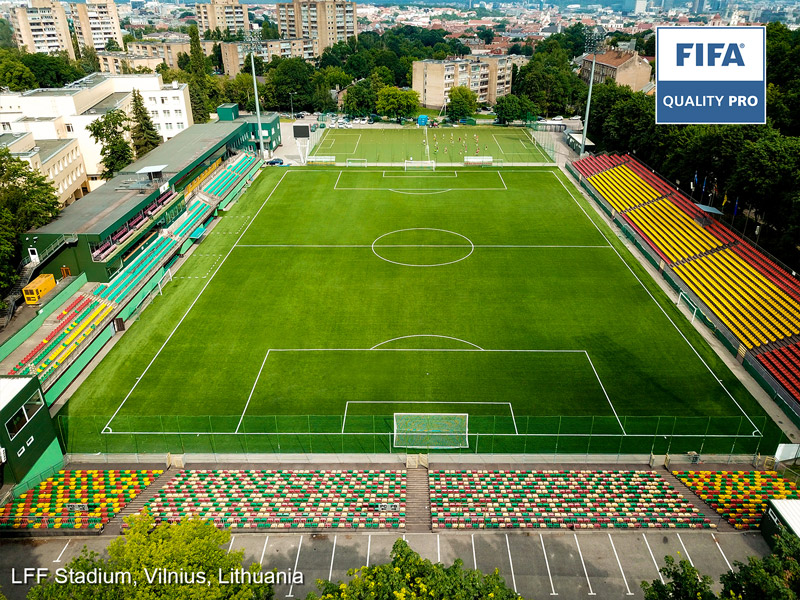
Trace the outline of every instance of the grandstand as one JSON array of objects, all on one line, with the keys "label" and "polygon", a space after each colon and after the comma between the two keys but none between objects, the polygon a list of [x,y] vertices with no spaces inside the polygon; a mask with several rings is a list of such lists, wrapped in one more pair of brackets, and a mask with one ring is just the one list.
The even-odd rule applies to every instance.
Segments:
[{"label": "grandstand", "polygon": [[163,473],[159,470],[61,470],[55,476],[48,478],[32,489],[22,494],[0,509],[0,529],[100,529]]},{"label": "grandstand", "polygon": [[429,473],[433,529],[537,528],[586,529],[609,528],[707,528],[715,526],[654,471],[540,470],[536,471],[502,470],[434,470]]},{"label": "grandstand", "polygon": [[800,497],[795,484],[785,480],[773,471],[672,471],[675,476],[728,521],[735,529],[758,529],[769,499],[795,499]]},{"label": "grandstand", "polygon": [[800,282],[737,234],[715,219],[631,156],[601,155],[585,157],[572,163],[572,167],[611,208],[613,217],[623,220],[680,279],[695,296],[740,343],[739,353],[750,352],[786,391],[788,395],[800,401]]}]

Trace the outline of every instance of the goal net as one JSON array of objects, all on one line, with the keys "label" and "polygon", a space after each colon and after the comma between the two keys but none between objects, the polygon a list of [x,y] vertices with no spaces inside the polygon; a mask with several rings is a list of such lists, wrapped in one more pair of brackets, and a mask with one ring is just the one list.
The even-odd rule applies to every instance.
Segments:
[{"label": "goal net", "polygon": [[422,161],[406,160],[404,163],[404,171],[435,171],[435,161]]},{"label": "goal net", "polygon": [[346,158],[346,167],[368,167],[367,159],[359,158]]},{"label": "goal net", "polygon": [[468,448],[468,414],[448,413],[394,413],[394,437],[393,446],[399,448],[416,448],[435,449]]}]

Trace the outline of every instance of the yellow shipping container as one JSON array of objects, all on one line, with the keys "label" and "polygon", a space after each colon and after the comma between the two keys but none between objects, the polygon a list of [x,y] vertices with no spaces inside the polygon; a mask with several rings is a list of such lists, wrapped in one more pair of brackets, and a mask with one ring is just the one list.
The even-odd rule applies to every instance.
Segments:
[{"label": "yellow shipping container", "polygon": [[40,303],[42,298],[54,288],[56,284],[54,276],[51,274],[41,274],[26,286],[23,290],[24,299],[27,304],[31,305]]}]

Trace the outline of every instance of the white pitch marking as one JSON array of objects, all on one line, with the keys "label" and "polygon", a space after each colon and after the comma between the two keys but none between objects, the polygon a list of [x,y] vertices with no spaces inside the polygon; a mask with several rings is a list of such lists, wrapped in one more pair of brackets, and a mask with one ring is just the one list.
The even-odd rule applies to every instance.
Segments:
[{"label": "white pitch marking", "polygon": [[244,416],[251,400],[264,367],[271,350],[268,349],[263,360],[260,368],[256,377],[252,388],[241,416],[234,433],[238,433],[240,427],[243,421]]},{"label": "white pitch marking", "polygon": [[448,339],[464,343],[478,350],[483,351],[483,348],[471,342],[458,338],[449,336],[433,334],[417,334],[413,335],[402,336],[394,338],[381,342],[369,349],[374,350],[379,349],[380,346],[396,341],[404,339],[423,337],[436,338]]},{"label": "white pitch marking", "polygon": [[205,284],[179,321],[140,376],[136,380],[134,384],[112,416],[104,427],[101,433],[113,433],[109,423],[111,423],[147,372],[154,363],[163,350],[211,282],[222,267],[238,243],[247,232],[264,207],[278,188],[286,175],[290,171],[286,171],[264,201],[237,240],[229,250],[217,268]]},{"label": "white pitch marking", "polygon": [[[301,550],[303,538],[303,535],[301,535],[300,538],[295,562],[293,572],[297,572],[297,567]],[[294,584],[294,580],[290,587],[289,593],[285,597],[289,598],[293,597],[292,593]]]},{"label": "white pitch marking", "polygon": [[655,558],[651,548],[645,534],[642,534],[644,540],[652,560],[662,584],[665,583],[657,562]]},{"label": "white pitch marking", "polygon": [[334,562],[335,551],[336,549],[337,537],[335,534],[334,539],[331,560],[330,564],[328,581],[330,581],[332,577],[332,573]]},{"label": "white pitch marking", "polygon": [[52,562],[54,563],[60,563],[63,555],[67,548],[71,542],[71,538],[66,544],[59,555],[58,555],[57,559]]},{"label": "white pitch marking", "polygon": [[582,554],[577,536],[574,532],[574,537],[579,554],[589,589],[588,595],[592,596],[597,595],[593,592],[584,559]]},{"label": "white pitch marking", "polygon": [[627,590],[626,595],[630,596],[635,594],[631,592],[626,578],[618,555],[610,533],[609,532],[608,537],[615,555],[618,566]]},{"label": "white pitch marking", "polygon": [[517,594],[517,588],[516,584],[512,558],[511,556],[510,545],[508,537],[508,534],[505,534],[506,543],[510,566],[512,578],[513,589]]},{"label": "white pitch marking", "polygon": [[547,556],[542,534],[540,534],[540,539],[542,547],[543,554],[545,561],[546,566],[551,587],[551,591],[550,596],[556,596],[559,594],[555,591],[552,576],[550,570],[548,557]]},{"label": "white pitch marking", "polygon": [[268,543],[269,539],[269,535],[267,535],[265,539],[264,545],[262,549],[262,552],[260,557],[259,564],[263,565],[263,562],[265,553]]},{"label": "white pitch marking", "polygon": [[603,392],[606,398],[608,403],[611,408],[624,436],[627,435],[616,411],[614,406],[609,397],[590,356],[587,351],[585,354]]},{"label": "white pitch marking", "polygon": [[732,567],[727,558],[720,545],[718,540],[715,535],[712,532],[711,536],[720,552],[720,553],[725,561],[727,566],[729,570],[732,570]]},{"label": "white pitch marking", "polygon": [[334,190],[337,190],[339,181],[343,172],[339,170],[339,174],[336,181],[334,186]]},{"label": "white pitch marking", "polygon": [[[638,282],[692,350],[701,362],[718,382],[725,392],[751,424],[756,432],[761,433],[755,424],[726,387],[688,339],[637,275],[616,249],[612,245],[613,250]],[[603,238],[611,245],[610,241],[574,196],[554,170],[548,170],[560,183],[587,218],[592,223]]]},{"label": "white pitch marking", "polygon": [[[606,249],[612,247],[605,245],[487,245],[475,244],[471,245],[463,244],[381,244],[377,247],[384,248],[467,248],[472,247],[486,249]],[[326,248],[371,248],[372,244],[239,244],[236,248],[317,248],[321,249]]]},{"label": "white pitch marking", "polygon": [[500,179],[503,184],[505,190],[506,190],[507,192],[508,188],[501,173],[498,171],[497,173],[500,178]]}]

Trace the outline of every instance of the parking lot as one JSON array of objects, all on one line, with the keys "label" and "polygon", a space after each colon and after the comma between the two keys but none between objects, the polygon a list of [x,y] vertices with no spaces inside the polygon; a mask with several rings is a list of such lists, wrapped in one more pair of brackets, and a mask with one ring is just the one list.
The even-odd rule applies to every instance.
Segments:
[{"label": "parking lot", "polygon": [[[264,569],[291,570],[303,573],[304,584],[276,586],[276,598],[304,598],[309,591],[316,591],[315,581],[319,579],[346,580],[348,569],[388,562],[393,541],[402,536],[425,558],[449,565],[457,558],[463,559],[465,567],[490,572],[496,567],[509,585],[525,598],[559,597],[566,600],[596,596],[600,598],[643,598],[640,581],[658,579],[657,565],[663,567],[665,555],[686,558],[704,574],[710,575],[715,581],[736,561],[745,561],[748,556],[768,554],[768,549],[759,532],[661,531],[549,531],[537,532],[465,532],[436,534],[358,533],[234,533],[226,551],[243,550],[245,566],[257,561]],[[29,586],[11,583],[12,568],[20,569],[26,567],[45,567],[53,570],[64,565],[79,554],[84,545],[102,554],[112,537],[75,537],[28,540],[3,540],[0,544],[0,585],[10,600],[23,599]]]}]

